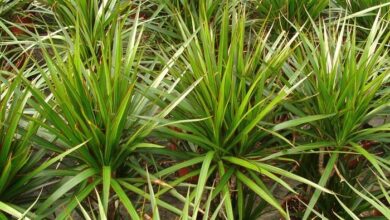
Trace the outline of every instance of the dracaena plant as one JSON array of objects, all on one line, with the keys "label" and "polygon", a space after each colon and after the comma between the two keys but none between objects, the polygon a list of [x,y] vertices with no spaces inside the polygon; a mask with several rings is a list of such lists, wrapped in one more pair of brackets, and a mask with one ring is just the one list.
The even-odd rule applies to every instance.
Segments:
[{"label": "dracaena plant", "polygon": [[140,65],[142,55],[137,52],[143,28],[139,27],[138,13],[129,32],[125,32],[123,28],[129,24],[127,18],[118,16],[114,18],[99,41],[99,46],[88,47],[89,59],[86,59],[86,54],[81,44],[85,42],[85,33],[80,32],[84,29],[76,22],[74,40],[69,42],[69,49],[63,58],[54,45],[51,51],[43,51],[47,65],[47,71],[40,69],[48,89],[41,91],[30,85],[34,98],[29,102],[45,119],[40,123],[56,141],[50,146],[45,146],[52,151],[62,152],[74,146],[84,143],[77,151],[69,155],[70,160],[64,165],[63,172],[58,171],[57,178],[63,176],[62,180],[53,188],[53,192],[38,207],[35,213],[41,218],[49,215],[61,205],[66,206],[57,218],[62,219],[67,217],[69,213],[87,198],[92,199],[95,187],[100,188],[99,193],[102,199],[103,210],[109,217],[116,213],[114,202],[120,200],[132,219],[140,219],[133,203],[138,197],[131,199],[125,193],[128,189],[141,196],[145,196],[144,192],[139,189],[140,185],[127,180],[137,175],[134,170],[127,168],[128,159],[135,156],[136,149],[144,147],[158,147],[157,145],[147,143],[144,139],[158,123],[153,118],[164,118],[184,97],[195,85],[191,86],[164,109],[160,109],[146,98],[146,94],[153,93],[157,91],[168,70],[164,70],[152,81],[143,80],[154,70]]},{"label": "dracaena plant", "polygon": [[31,0],[2,0],[0,3],[0,17],[4,17],[8,16],[13,13],[20,9],[20,8],[24,7],[32,2]]},{"label": "dracaena plant", "polygon": [[[28,190],[25,188],[19,188],[16,195],[8,192],[12,189],[12,185],[17,181],[19,175],[26,174],[33,164],[29,163],[28,162],[30,156],[31,144],[28,138],[34,130],[30,130],[27,135],[23,136],[19,135],[18,131],[19,123],[23,114],[25,104],[29,96],[27,91],[20,88],[18,80],[14,80],[8,81],[1,77],[1,81],[0,120],[0,155],[1,159],[0,166],[1,173],[0,178],[0,201],[4,203],[19,204],[17,203],[23,200],[21,195],[20,200],[16,199],[12,196],[18,195],[18,193],[23,193],[23,190]],[[4,214],[0,214],[1,218],[5,218]]]},{"label": "dracaena plant", "polygon": [[168,14],[174,14],[179,13],[184,21],[188,24],[199,21],[199,13],[203,11],[205,12],[205,16],[211,19],[219,16],[221,11],[219,10],[223,4],[223,0],[219,0],[211,1],[212,0],[195,1],[183,0],[185,1],[175,0],[158,0],[155,2],[161,2],[165,4],[165,10],[167,10]]},{"label": "dracaena plant", "polygon": [[[58,24],[61,27],[69,29],[64,37],[71,42],[75,37],[77,31],[79,32],[81,42],[79,50],[81,51],[81,59],[89,59],[93,53],[98,53],[100,41],[104,38],[111,25],[119,18],[131,18],[136,14],[137,6],[134,1],[130,1],[110,0],[106,1],[98,0],[94,1],[84,0],[47,0],[46,4],[52,7]],[[77,23],[77,29],[75,27]]]},{"label": "dracaena plant", "polygon": [[[32,215],[28,211],[36,200],[40,190],[49,185],[50,176],[41,176],[44,170],[59,160],[59,157],[55,158],[51,158],[47,155],[45,150],[33,147],[33,139],[40,126],[31,119],[38,119],[39,115],[28,109],[26,104],[32,95],[22,84],[21,76],[25,69],[20,69],[10,73],[3,71],[0,72],[0,151],[0,213],[0,219],[7,219],[11,216],[19,218]],[[46,162],[41,161],[42,157],[48,158]]]},{"label": "dracaena plant", "polygon": [[[170,93],[181,93],[196,80],[201,80],[197,86],[170,114],[171,125],[176,128],[163,127],[157,131],[168,137],[184,141],[190,145],[186,152],[181,152],[182,156],[188,154],[189,158],[168,168],[153,174],[160,177],[173,173],[185,167],[189,168],[191,172],[176,180],[172,181],[171,185],[179,185],[192,176],[199,175],[197,185],[190,194],[193,212],[192,218],[196,219],[203,207],[202,198],[209,186],[213,188],[211,199],[223,201],[223,212],[227,219],[254,219],[259,216],[267,204],[273,206],[285,217],[287,214],[264,181],[263,175],[290,190],[294,191],[283,179],[287,177],[309,184],[316,188],[326,190],[280,167],[275,161],[284,154],[279,151],[292,147],[277,139],[278,135],[269,122],[280,105],[292,91],[294,86],[282,86],[287,81],[294,85],[299,85],[293,78],[283,78],[282,68],[293,49],[291,45],[294,39],[289,40],[282,34],[273,42],[269,42],[269,33],[264,26],[261,30],[254,30],[246,27],[245,5],[227,2],[219,8],[220,18],[210,23],[202,0],[198,16],[200,20],[194,22],[200,26],[189,27],[178,15],[177,20],[177,29],[181,30],[182,37],[186,42],[190,40],[178,64],[173,66],[170,71],[177,86]],[[266,158],[276,151],[280,153],[271,159]],[[169,93],[165,101],[169,100]],[[172,156],[177,155],[173,151]]]},{"label": "dracaena plant", "polygon": [[33,66],[34,64],[29,57],[33,57],[38,62],[43,65],[43,61],[39,51],[41,47],[49,46],[47,40],[50,38],[56,39],[56,41],[61,42],[64,37],[59,34],[62,28],[52,22],[54,19],[54,15],[52,11],[37,1],[18,1],[28,5],[28,7],[16,8],[12,9],[12,16],[5,16],[0,19],[0,33],[1,39],[0,44],[0,48],[2,55],[0,58],[0,64],[3,69],[13,73],[15,69],[19,69],[24,65],[28,65],[24,68],[29,71],[23,71],[22,74],[27,78],[32,81],[40,78],[39,71]]},{"label": "dracaena plant", "polygon": [[[149,206],[153,207],[149,210],[144,209],[142,215],[143,213],[144,218],[149,219],[153,218],[157,220],[164,219],[171,219],[175,216],[170,215],[163,210],[159,208],[159,203],[161,204],[162,201],[157,199],[156,195],[157,195],[154,189],[153,184],[151,180],[152,177],[146,170],[145,175],[147,179],[148,189],[150,195],[144,192],[145,195],[150,196],[150,205],[144,200],[142,205]],[[83,206],[81,203],[79,204],[80,212],[80,216],[86,219],[108,219],[111,217],[105,213],[103,206],[102,200],[98,192],[98,189],[95,189],[96,199],[96,203],[90,201],[87,205]],[[213,220],[218,219],[219,212],[223,205],[221,201],[215,209],[212,209],[212,198],[210,193],[207,199],[206,206],[204,210],[205,216],[210,216],[210,218],[203,218]],[[191,219],[191,201],[189,197],[189,193],[187,193],[187,197],[183,197],[186,199],[182,208],[180,211],[180,219],[187,220]],[[69,215],[70,219],[73,216]],[[0,206],[1,209],[1,203]]]},{"label": "dracaena plant", "polygon": [[383,22],[390,23],[390,15],[389,11],[390,7],[390,3],[386,0],[369,0],[353,1],[337,0],[333,0],[337,5],[342,8],[348,12],[348,14],[356,15],[357,23],[369,32],[369,30],[372,26],[374,24],[375,18],[377,14],[379,9],[381,10]]},{"label": "dracaena plant", "polygon": [[267,18],[270,23],[274,23],[274,31],[282,30],[289,31],[294,31],[293,26],[301,27],[307,22],[309,18],[316,19],[323,13],[324,9],[329,6],[329,0],[318,0],[320,1],[312,0],[264,0],[255,2],[253,8],[255,17],[256,13],[261,16],[260,19]]},{"label": "dracaena plant", "polygon": [[[373,180],[364,180],[358,177],[372,172],[384,182],[388,181],[389,171],[389,162],[383,159],[388,151],[389,129],[389,122],[371,127],[369,123],[371,119],[384,117],[389,112],[389,92],[387,88],[390,76],[389,71],[388,51],[386,44],[389,38],[386,27],[378,15],[367,38],[363,42],[356,39],[357,25],[348,25],[343,17],[328,24],[322,23],[318,26],[313,22],[313,33],[301,33],[301,44],[294,54],[293,60],[297,68],[302,67],[302,72],[307,79],[296,90],[294,94],[293,103],[286,104],[287,109],[296,117],[309,117],[315,115],[324,115],[326,119],[311,122],[309,126],[301,127],[296,131],[301,132],[300,138],[309,142],[328,141],[330,145],[321,149],[318,155],[302,155],[303,160],[300,171],[302,175],[317,181],[321,186],[325,186],[339,194],[338,198],[321,194],[318,190],[313,191],[307,208],[302,218],[307,219],[312,211],[321,213],[328,218],[335,218],[339,216],[348,218],[358,216],[361,212],[375,208],[385,216],[389,217],[389,209],[383,200],[388,188],[381,193],[371,193],[378,187],[368,187]],[[366,166],[359,168],[362,173],[351,175],[355,165],[360,160],[366,160]],[[360,206],[352,198],[361,197],[370,205]],[[364,183],[367,191],[360,192],[360,185]],[[327,212],[330,208],[334,212]]]}]

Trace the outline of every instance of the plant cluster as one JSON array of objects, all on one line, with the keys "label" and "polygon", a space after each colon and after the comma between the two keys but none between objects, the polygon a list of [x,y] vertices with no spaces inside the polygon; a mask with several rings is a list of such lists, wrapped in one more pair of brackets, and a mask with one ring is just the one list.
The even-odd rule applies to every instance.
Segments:
[{"label": "plant cluster", "polygon": [[258,1],[230,0],[149,0],[145,1],[105,0],[21,0],[0,2],[0,219],[267,219],[390,219],[390,62],[389,1],[359,1],[270,0]]}]

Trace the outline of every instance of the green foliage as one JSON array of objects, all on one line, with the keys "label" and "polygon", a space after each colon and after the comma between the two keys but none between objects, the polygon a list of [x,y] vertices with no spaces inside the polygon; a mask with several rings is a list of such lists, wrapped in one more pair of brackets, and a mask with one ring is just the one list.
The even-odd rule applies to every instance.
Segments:
[{"label": "green foliage", "polygon": [[376,215],[390,219],[390,201],[389,94],[390,64],[387,1],[317,1],[159,0],[138,1],[106,0],[47,0],[43,1],[0,1],[0,219],[187,219],[248,219],[269,218],[304,219],[369,219]]},{"label": "green foliage", "polygon": [[[117,20],[125,20],[121,23],[127,22],[125,18],[129,16],[134,16],[136,9],[130,10],[133,2],[129,1],[110,0],[106,1],[94,0],[95,1],[84,0],[55,0],[57,1],[49,0],[46,3],[52,7],[55,13],[56,19],[61,27],[65,27],[69,29],[65,35],[67,41],[73,41],[77,36],[80,41],[77,45],[79,47],[81,59],[86,60],[90,59],[94,54],[96,55],[100,50],[101,43],[105,38],[107,32],[111,32],[115,29],[110,26],[117,22]],[[126,28],[125,24],[122,24],[122,29]],[[131,30],[123,30],[123,32],[129,31]]]},{"label": "green foliage", "polygon": [[[99,41],[99,47],[87,47],[87,54],[81,45],[90,39],[85,38],[78,21],[75,26],[74,41],[68,42],[72,49],[65,54],[59,52],[54,44],[50,51],[43,50],[48,69],[39,69],[51,94],[48,98],[45,92],[30,86],[34,99],[28,103],[41,114],[45,121],[38,121],[48,131],[52,137],[58,138],[58,144],[51,145],[47,148],[56,152],[63,152],[74,146],[85,143],[83,147],[69,156],[75,159],[73,167],[67,167],[67,172],[63,171],[64,179],[57,185],[57,189],[40,206],[35,213],[43,218],[51,213],[56,209],[55,202],[66,203],[67,207],[58,218],[63,218],[77,206],[77,200],[81,201],[89,195],[93,189],[89,186],[102,186],[102,202],[105,214],[108,210],[108,206],[115,201],[109,201],[111,186],[133,219],[139,218],[133,204],[125,196],[121,184],[116,183],[118,179],[136,175],[134,171],[126,170],[127,161],[137,148],[150,147],[160,147],[159,145],[144,143],[144,139],[157,124],[154,118],[165,117],[191,89],[191,87],[164,109],[158,109],[145,97],[146,93],[151,93],[158,88],[166,73],[162,72],[159,77],[149,83],[142,83],[142,73],[139,61],[138,46],[141,40],[142,29],[139,25],[137,13],[129,33],[124,31],[127,19],[109,19],[110,25],[106,24],[107,28]],[[73,188],[77,188],[75,196],[59,200]],[[66,55],[66,59],[62,59],[62,55]],[[103,13],[102,17],[109,16]]]},{"label": "green foliage", "polygon": [[[284,79],[281,70],[292,50],[291,46],[293,39],[289,41],[281,34],[273,44],[268,42],[269,32],[265,29],[254,32],[248,27],[248,35],[245,25],[245,7],[241,5],[233,6],[226,4],[221,10],[222,18],[211,25],[207,22],[208,16],[205,10],[200,12],[200,20],[194,23],[202,25],[197,28],[187,26],[179,16],[178,25],[185,40],[193,39],[186,49],[182,57],[181,67],[177,65],[177,72],[172,72],[179,82],[175,91],[183,91],[190,86],[193,81],[201,79],[199,84],[171,114],[171,121],[182,121],[188,119],[201,119],[190,123],[176,124],[180,132],[164,127],[159,131],[173,138],[179,138],[195,145],[196,151],[203,160],[200,168],[198,185],[191,194],[194,198],[195,212],[201,207],[200,200],[205,190],[206,183],[221,178],[214,183],[216,189],[213,193],[213,198],[225,198],[225,212],[229,219],[254,219],[261,213],[261,208],[264,204],[252,207],[254,198],[253,193],[263,200],[276,208],[283,215],[287,215],[269,189],[257,175],[262,174],[291,190],[291,188],[279,175],[294,179],[299,181],[300,177],[293,175],[289,175],[288,171],[274,167],[273,161],[258,162],[258,159],[268,156],[274,151],[284,147],[291,146],[282,144],[274,148],[275,143],[281,143],[272,135],[271,126],[262,122],[271,119],[274,112],[300,82],[295,81],[296,75]],[[283,86],[278,83],[288,81],[295,86]],[[168,168],[170,173],[176,170]]]},{"label": "green foliage", "polygon": [[31,0],[1,0],[0,3],[0,17],[4,17],[8,16],[15,11],[31,3]]},{"label": "green foliage", "polygon": [[[45,162],[40,162],[41,158],[47,156],[47,152],[41,149],[32,148],[32,140],[36,138],[36,133],[40,126],[33,121],[41,117],[37,114],[28,109],[26,104],[31,97],[31,93],[24,87],[20,77],[26,69],[20,69],[16,75],[2,71],[0,77],[1,85],[0,89],[1,93],[0,106],[0,159],[1,157],[0,168],[1,172],[0,179],[0,192],[1,210],[12,215],[21,216],[30,215],[29,210],[29,206],[34,205],[39,192],[50,178],[41,175],[45,169],[60,159],[59,157]],[[3,220],[5,217],[0,212],[0,216]],[[69,153],[63,153],[62,157]]]},{"label": "green foliage", "polygon": [[378,10],[380,10],[383,16],[381,17],[386,23],[390,22],[390,15],[389,11],[390,9],[390,5],[388,0],[371,0],[351,1],[339,0],[335,0],[336,4],[343,8],[344,9],[346,9],[349,14],[354,14],[359,13],[362,11],[366,11],[371,9],[375,10],[364,13],[357,17],[357,20],[359,24],[368,29],[374,24],[375,18],[378,12]]},{"label": "green foliage", "polygon": [[[14,183],[18,180],[17,175],[24,173],[30,169],[32,164],[28,163],[30,155],[31,144],[29,139],[36,131],[36,127],[32,124],[26,126],[25,133],[27,133],[23,136],[18,135],[19,123],[22,117],[26,102],[30,95],[26,90],[21,88],[17,75],[12,79],[8,80],[2,77],[0,78],[2,82],[1,90],[0,115],[1,122],[0,127],[0,156],[1,160],[0,165],[1,174],[0,179],[0,198],[5,201],[11,200],[15,194],[10,193],[9,191]],[[18,191],[18,195],[22,191]]]},{"label": "green foliage", "polygon": [[[293,59],[298,67],[307,78],[296,91],[294,100],[301,100],[298,105],[294,103],[285,106],[291,112],[300,117],[306,117],[310,115],[321,115],[334,114],[328,118],[311,123],[312,129],[303,132],[310,133],[311,141],[330,141],[333,143],[326,149],[333,151],[351,151],[357,153],[371,163],[371,169],[379,176],[387,181],[386,171],[389,165],[381,162],[374,149],[367,150],[361,146],[364,141],[373,141],[377,143],[388,143],[389,133],[388,135],[389,123],[376,127],[365,127],[371,119],[378,117],[385,113],[389,102],[389,94],[380,92],[389,81],[388,50],[385,43],[389,37],[378,16],[366,40],[361,43],[356,40],[356,26],[348,27],[345,22],[339,22],[334,26],[316,26],[313,22],[312,27],[314,32],[301,34],[302,42]],[[330,154],[327,165],[324,161],[324,153],[320,152],[318,163],[319,169],[315,177],[320,179],[318,184],[325,186],[329,178],[339,178],[334,173],[338,166],[343,166],[340,175],[352,177],[344,181],[357,183],[356,176],[348,174],[347,164],[341,160],[351,156],[335,152]],[[341,184],[335,184],[327,187],[342,195],[350,195],[352,191],[339,186]],[[316,191],[310,201],[309,206],[314,207],[321,191]],[[289,76],[295,73],[291,70],[287,70]],[[304,218],[308,217],[308,212],[306,212]],[[319,206],[326,203],[318,202]],[[336,201],[335,206],[340,206]],[[364,173],[363,168],[360,173]]]},{"label": "green foliage", "polygon": [[275,26],[279,29],[287,31],[292,31],[291,24],[300,27],[304,25],[309,19],[317,19],[329,5],[329,0],[264,0],[256,2],[256,11],[258,11],[260,19],[263,18],[268,18],[269,22],[273,22]]}]

